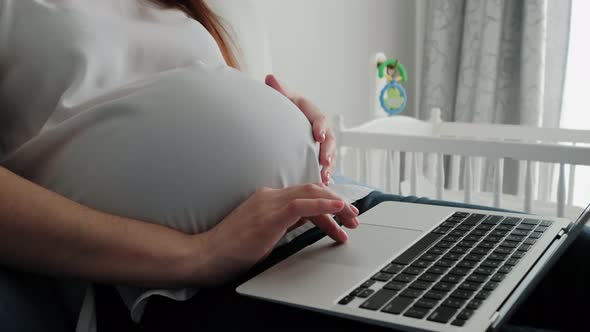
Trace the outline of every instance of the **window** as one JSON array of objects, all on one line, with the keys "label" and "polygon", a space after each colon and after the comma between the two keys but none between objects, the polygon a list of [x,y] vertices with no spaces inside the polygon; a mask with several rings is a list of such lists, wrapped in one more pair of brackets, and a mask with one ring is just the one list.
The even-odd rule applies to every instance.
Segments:
[{"label": "window", "polygon": [[[565,128],[590,130],[590,101],[588,88],[590,79],[590,46],[587,42],[587,35],[590,30],[590,20],[588,16],[590,13],[590,1],[584,0],[572,0],[572,13],[570,31],[570,35],[563,101],[561,123],[561,127]],[[579,206],[586,206],[590,197],[590,167],[576,167],[574,194],[573,204]]]}]

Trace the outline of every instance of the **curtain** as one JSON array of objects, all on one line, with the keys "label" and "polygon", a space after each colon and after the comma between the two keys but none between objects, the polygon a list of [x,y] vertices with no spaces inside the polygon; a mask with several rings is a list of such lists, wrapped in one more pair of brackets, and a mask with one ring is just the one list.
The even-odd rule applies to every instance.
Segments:
[{"label": "curtain", "polygon": [[[568,41],[571,0],[548,1],[543,0],[426,0],[425,29],[419,118],[428,119],[431,109],[437,107],[442,109],[443,121],[515,124],[534,126],[559,127]],[[552,190],[551,178],[553,165],[541,164],[536,170],[535,178],[536,198],[547,199]],[[515,161],[505,161],[504,192],[516,193],[523,180]],[[495,163],[484,161],[481,187],[485,190],[491,190]]]}]

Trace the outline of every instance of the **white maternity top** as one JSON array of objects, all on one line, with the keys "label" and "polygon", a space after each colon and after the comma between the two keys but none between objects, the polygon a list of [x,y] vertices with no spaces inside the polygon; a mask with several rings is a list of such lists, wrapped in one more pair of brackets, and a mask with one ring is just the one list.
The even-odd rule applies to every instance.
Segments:
[{"label": "white maternity top", "polygon": [[[211,228],[260,186],[280,187],[319,181],[318,144],[313,140],[309,121],[290,101],[270,88],[227,66],[215,41],[203,26],[178,10],[164,10],[146,1],[136,0],[0,0],[0,152],[4,153],[3,166],[41,185],[88,206],[104,211],[173,227],[188,233],[199,233]],[[155,293],[183,301],[196,293],[194,289],[165,290],[118,287],[135,321],[140,320],[147,299]],[[89,290],[78,324],[78,330],[92,330],[92,294]]]}]

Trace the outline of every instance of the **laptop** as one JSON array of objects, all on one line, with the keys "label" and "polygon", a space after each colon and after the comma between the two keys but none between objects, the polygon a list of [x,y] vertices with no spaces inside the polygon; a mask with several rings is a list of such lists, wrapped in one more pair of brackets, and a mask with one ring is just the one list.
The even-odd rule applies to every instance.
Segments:
[{"label": "laptop", "polygon": [[496,331],[579,234],[590,216],[590,211],[587,207],[576,221],[531,215],[397,202],[382,202],[359,216],[360,227],[348,232],[350,240],[343,244],[337,244],[325,236],[239,285],[236,290],[238,294],[402,330],[421,331]]}]

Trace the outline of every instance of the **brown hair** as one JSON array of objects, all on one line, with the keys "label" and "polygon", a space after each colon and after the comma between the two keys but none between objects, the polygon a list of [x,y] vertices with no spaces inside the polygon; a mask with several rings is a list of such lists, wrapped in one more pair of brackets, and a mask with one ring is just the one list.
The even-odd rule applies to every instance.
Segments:
[{"label": "brown hair", "polygon": [[165,8],[178,8],[194,19],[199,22],[206,28],[216,41],[220,49],[227,64],[232,67],[239,68],[238,60],[231,47],[233,43],[227,31],[221,22],[221,18],[213,12],[205,2],[204,0],[149,0]]}]

